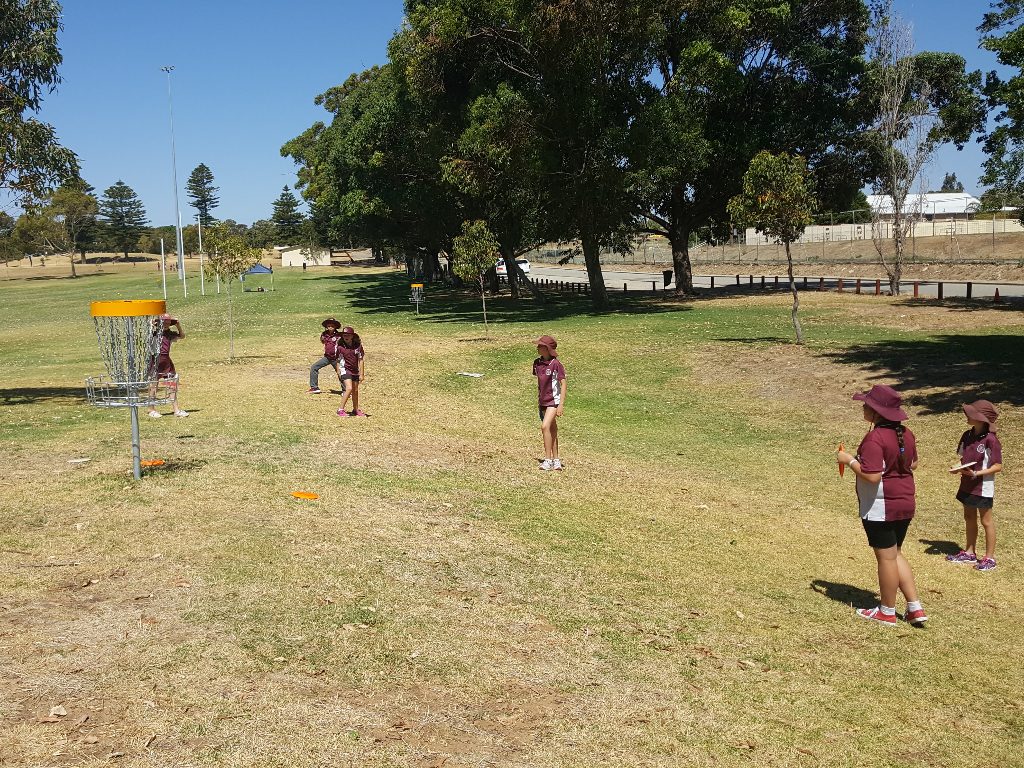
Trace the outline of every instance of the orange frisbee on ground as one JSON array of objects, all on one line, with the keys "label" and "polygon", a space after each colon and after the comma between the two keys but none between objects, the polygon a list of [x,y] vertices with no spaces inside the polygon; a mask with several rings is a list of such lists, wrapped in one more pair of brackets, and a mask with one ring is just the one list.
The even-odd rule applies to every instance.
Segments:
[{"label": "orange frisbee on ground", "polygon": [[319,496],[317,493],[305,491],[294,491],[291,495],[298,499],[315,500],[319,498]]},{"label": "orange frisbee on ground", "polygon": [[[839,474],[841,478],[844,476],[845,470],[845,465],[839,461],[838,468]],[[839,443],[838,447],[838,451],[843,451],[844,447],[843,443]]]},{"label": "orange frisbee on ground", "polygon": [[152,460],[146,460],[140,461],[140,466],[145,467],[156,467],[165,465],[165,461],[161,459],[154,459]]}]

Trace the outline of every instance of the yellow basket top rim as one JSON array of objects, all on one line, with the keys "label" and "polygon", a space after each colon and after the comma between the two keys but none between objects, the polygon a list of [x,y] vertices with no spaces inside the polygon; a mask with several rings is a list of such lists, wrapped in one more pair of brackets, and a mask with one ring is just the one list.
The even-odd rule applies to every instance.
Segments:
[{"label": "yellow basket top rim", "polygon": [[162,300],[112,300],[108,301],[95,301],[90,303],[90,313],[92,317],[129,317],[158,316],[166,312],[166,302]]}]

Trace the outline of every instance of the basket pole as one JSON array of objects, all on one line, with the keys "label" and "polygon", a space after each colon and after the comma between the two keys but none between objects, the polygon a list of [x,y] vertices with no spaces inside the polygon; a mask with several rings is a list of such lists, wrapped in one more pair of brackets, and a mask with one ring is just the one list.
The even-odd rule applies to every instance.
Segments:
[{"label": "basket pole", "polygon": [[139,425],[138,406],[130,406],[132,439],[133,473],[135,480],[141,480],[141,451]]}]

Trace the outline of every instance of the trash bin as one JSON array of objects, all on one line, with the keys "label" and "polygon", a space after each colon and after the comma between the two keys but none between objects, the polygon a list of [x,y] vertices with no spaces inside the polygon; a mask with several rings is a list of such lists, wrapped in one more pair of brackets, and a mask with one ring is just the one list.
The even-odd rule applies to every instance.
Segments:
[{"label": "trash bin", "polygon": [[663,270],[664,287],[668,287],[671,283],[673,278],[673,270]]},{"label": "trash bin", "polygon": [[304,261],[302,264],[302,270],[305,271],[307,270],[307,263]]}]

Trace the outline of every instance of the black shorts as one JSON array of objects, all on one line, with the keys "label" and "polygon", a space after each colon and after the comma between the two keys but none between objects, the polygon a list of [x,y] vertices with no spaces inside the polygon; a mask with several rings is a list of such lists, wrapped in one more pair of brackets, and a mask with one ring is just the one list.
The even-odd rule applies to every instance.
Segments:
[{"label": "black shorts", "polygon": [[979,509],[991,509],[993,506],[993,498],[986,497],[965,493],[967,492],[960,492],[956,495],[956,499],[961,502],[964,506]]},{"label": "black shorts", "polygon": [[347,374],[347,373],[339,376],[339,380],[343,382],[346,380],[350,380],[357,383],[361,380],[358,374]]},{"label": "black shorts", "polygon": [[548,408],[555,408],[558,406],[539,406],[539,417],[542,423],[544,421],[545,413]]},{"label": "black shorts", "polygon": [[911,520],[873,521],[862,519],[862,524],[867,535],[869,545],[875,549],[886,549],[894,546],[901,547],[905,539]]}]

